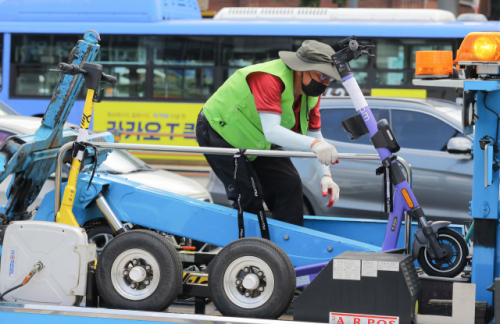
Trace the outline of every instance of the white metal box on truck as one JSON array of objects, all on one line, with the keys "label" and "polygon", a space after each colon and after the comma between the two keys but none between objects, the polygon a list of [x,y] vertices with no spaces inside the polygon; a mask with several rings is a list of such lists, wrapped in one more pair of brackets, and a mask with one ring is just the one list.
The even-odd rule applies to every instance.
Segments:
[{"label": "white metal box on truck", "polygon": [[96,253],[95,245],[88,245],[87,235],[82,228],[56,223],[40,221],[19,221],[3,227],[2,253],[0,267],[0,294],[15,286],[19,285],[39,261],[43,266],[26,285],[11,292],[4,296],[4,300],[8,302],[36,304],[38,303],[68,306],[77,304],[85,294],[86,290],[88,268],[90,263],[94,262]]}]

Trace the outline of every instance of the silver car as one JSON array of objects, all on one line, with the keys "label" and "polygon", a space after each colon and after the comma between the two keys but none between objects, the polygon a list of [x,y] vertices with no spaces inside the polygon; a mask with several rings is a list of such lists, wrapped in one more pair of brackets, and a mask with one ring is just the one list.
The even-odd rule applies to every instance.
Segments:
[{"label": "silver car", "polygon": [[[449,101],[433,99],[381,98],[368,97],[367,102],[377,120],[387,119],[402,149],[397,154],[411,164],[413,173],[413,191],[429,220],[449,220],[455,223],[462,223],[471,219],[467,212],[472,195],[472,183],[473,161],[470,152],[473,136],[464,137],[462,133],[461,118],[461,107]],[[379,161],[364,161],[344,160],[330,167],[333,179],[340,186],[340,200],[331,208],[327,208],[327,198],[322,197],[319,179],[310,159],[294,158],[293,162],[302,178],[304,197],[304,214],[312,215],[380,219],[388,219],[384,209],[383,178],[375,175],[375,170],[381,165]],[[342,153],[377,154],[367,134],[355,141],[351,141],[341,125],[342,121],[356,114],[350,98],[335,97],[321,99],[322,132],[324,137]],[[230,206],[222,184],[212,172],[207,188],[212,195],[214,202]]]},{"label": "silver car", "polygon": [[[196,181],[165,170],[157,169],[151,167],[126,151],[120,150],[114,150],[101,165],[97,171],[111,173],[148,186],[212,203],[211,196],[205,188]],[[34,133],[41,123],[41,118],[12,115],[9,111],[3,110],[0,106],[0,145],[8,137],[12,135],[24,135]],[[54,182],[52,176],[44,185],[38,197],[30,208],[30,210],[39,205],[46,193],[54,189]],[[0,184],[0,206],[7,203],[6,194],[12,175],[11,175]],[[63,167],[63,177],[68,174],[67,167],[65,172]],[[69,123],[68,126],[74,126]]]}]

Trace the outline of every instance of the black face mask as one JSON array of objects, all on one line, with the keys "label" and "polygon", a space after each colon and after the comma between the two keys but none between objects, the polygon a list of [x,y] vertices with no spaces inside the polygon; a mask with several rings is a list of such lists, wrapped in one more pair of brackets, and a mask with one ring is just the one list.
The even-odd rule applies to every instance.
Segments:
[{"label": "black face mask", "polygon": [[324,84],[319,82],[312,78],[309,71],[309,73],[311,79],[310,83],[308,85],[304,85],[303,81],[303,77],[301,77],[302,89],[305,95],[308,96],[313,97],[317,97],[321,95],[326,89],[327,85]]}]

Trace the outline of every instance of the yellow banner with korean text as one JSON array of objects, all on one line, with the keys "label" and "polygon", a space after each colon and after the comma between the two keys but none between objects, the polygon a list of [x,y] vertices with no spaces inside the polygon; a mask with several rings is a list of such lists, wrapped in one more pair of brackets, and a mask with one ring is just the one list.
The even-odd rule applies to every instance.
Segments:
[{"label": "yellow banner with korean text", "polygon": [[[131,143],[157,145],[198,146],[195,134],[197,117],[203,106],[203,103],[178,103],[136,102],[104,101],[95,105],[94,112],[94,132],[108,131],[113,133],[120,143]],[[177,153],[173,152],[163,152],[129,151],[139,158],[149,160],[158,160],[160,164],[161,160],[206,161],[202,154]]]}]

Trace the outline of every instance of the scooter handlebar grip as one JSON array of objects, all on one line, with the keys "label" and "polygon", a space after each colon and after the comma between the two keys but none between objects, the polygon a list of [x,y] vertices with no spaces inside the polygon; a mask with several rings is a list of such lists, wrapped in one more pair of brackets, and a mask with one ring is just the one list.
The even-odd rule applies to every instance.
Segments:
[{"label": "scooter handlebar grip", "polygon": [[79,66],[75,64],[59,63],[58,68],[66,74],[75,75],[79,73],[80,71],[80,70]]},{"label": "scooter handlebar grip", "polygon": [[101,81],[108,82],[106,83],[116,84],[117,82],[117,78],[113,76],[109,75],[103,73],[101,77]]}]

